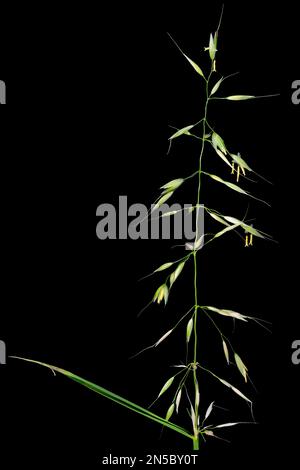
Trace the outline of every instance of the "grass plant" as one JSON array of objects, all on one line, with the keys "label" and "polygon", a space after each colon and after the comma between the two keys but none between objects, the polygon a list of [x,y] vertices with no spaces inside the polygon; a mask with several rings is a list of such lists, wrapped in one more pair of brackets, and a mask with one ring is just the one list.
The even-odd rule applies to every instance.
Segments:
[{"label": "grass plant", "polygon": [[[29,359],[23,360],[49,368],[55,373],[61,374],[98,394],[179,434],[190,440],[194,450],[199,449],[200,437],[204,442],[207,437],[217,437],[220,429],[240,424],[236,422],[228,422],[215,425],[209,423],[215,407],[215,402],[207,403],[205,407],[200,406],[199,374],[208,374],[243,401],[247,402],[252,408],[252,400],[238,388],[203,365],[199,356],[199,343],[198,338],[199,316],[205,316],[218,333],[227,364],[236,366],[246,384],[249,380],[249,372],[247,366],[219,325],[219,320],[224,319],[247,323],[255,322],[267,328],[264,321],[227,308],[210,305],[202,305],[199,290],[199,277],[198,261],[202,251],[209,244],[233,232],[237,232],[248,248],[253,245],[255,239],[271,239],[271,237],[256,227],[245,218],[241,220],[232,215],[221,214],[217,209],[208,208],[205,204],[204,209],[206,214],[218,228],[214,234],[205,234],[204,238],[197,233],[195,241],[180,259],[166,262],[153,271],[152,275],[165,277],[154,293],[152,302],[166,305],[175,283],[188,264],[192,264],[193,274],[194,297],[191,308],[152,344],[144,349],[157,348],[163,342],[169,340],[176,328],[183,328],[187,352],[185,363],[177,365],[177,371],[162,384],[155,400],[149,408],[142,407],[116,394],[67,371],[51,365]],[[178,139],[185,138],[196,139],[199,144],[198,165],[193,174],[170,181],[163,185],[155,204],[155,209],[174,196],[177,190],[185,185],[196,181],[197,195],[193,209],[197,209],[205,198],[202,189],[203,178],[207,178],[212,185],[221,185],[223,189],[235,192],[238,196],[261,200],[243,188],[243,182],[254,177],[260,177],[244,157],[227,147],[225,140],[209,119],[209,110],[217,102],[231,103],[264,98],[251,95],[237,95],[223,96],[219,94],[227,77],[219,76],[217,69],[217,58],[219,46],[219,35],[222,16],[215,32],[211,34],[204,52],[208,56],[209,68],[206,72],[185,53],[173,38],[169,35],[183,59],[197,75],[205,90],[205,99],[203,115],[197,122],[175,130],[169,138],[170,148]],[[221,176],[208,172],[205,167],[205,158],[209,151],[221,159],[228,176]],[[164,418],[149,410],[164,395],[171,392],[173,390]],[[175,416],[182,411],[189,415],[190,425],[187,429],[175,424]]]}]

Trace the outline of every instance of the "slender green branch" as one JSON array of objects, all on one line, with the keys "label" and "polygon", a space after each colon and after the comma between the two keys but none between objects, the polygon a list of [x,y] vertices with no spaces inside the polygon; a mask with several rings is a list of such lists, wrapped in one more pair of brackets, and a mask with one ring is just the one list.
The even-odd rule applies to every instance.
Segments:
[{"label": "slender green branch", "polygon": [[[198,180],[197,200],[196,207],[199,207],[200,202],[201,190],[202,159],[204,154],[205,144],[206,127],[208,110],[209,96],[209,83],[212,73],[212,68],[210,74],[206,82],[206,98],[204,114],[203,125],[203,132],[202,139],[203,137],[199,159]],[[193,254],[194,260],[194,295],[195,301],[194,324],[194,352],[193,361],[195,365],[197,362],[198,338],[197,330],[198,324],[198,277],[197,254],[198,250],[194,250]],[[197,394],[199,393],[197,377],[197,371],[195,366],[193,372],[195,392],[195,423],[197,424],[199,415]],[[196,243],[198,240],[199,235],[198,231],[199,211],[197,211],[196,220]],[[197,435],[195,435],[194,445],[199,445],[198,433]]]},{"label": "slender green branch", "polygon": [[[264,95],[258,96],[251,96],[251,99],[257,99],[268,98],[277,97],[281,95],[279,93],[277,94]],[[226,97],[212,97],[211,100],[227,100],[230,98]]]}]

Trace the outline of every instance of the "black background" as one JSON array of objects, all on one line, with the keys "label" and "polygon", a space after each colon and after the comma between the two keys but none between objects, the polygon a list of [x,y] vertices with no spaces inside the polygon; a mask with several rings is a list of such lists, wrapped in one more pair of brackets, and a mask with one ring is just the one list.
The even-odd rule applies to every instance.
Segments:
[{"label": "black background", "polygon": [[[40,23],[34,35],[28,25],[17,40],[11,31],[2,37],[10,46],[2,60],[0,78],[7,82],[8,107],[1,109],[2,177],[3,256],[1,337],[7,344],[9,354],[33,358],[63,367],[147,407],[172,371],[169,366],[184,359],[183,329],[156,349],[129,361],[131,355],[159,338],[192,303],[192,268],[187,266],[172,295],[166,309],[152,305],[138,320],[137,314],[152,297],[162,275],[138,283],[139,279],[170,258],[181,256],[182,251],[169,241],[99,241],[93,233],[92,212],[103,202],[117,204],[119,195],[127,195],[129,203],[139,202],[148,205],[156,198],[159,186],[172,179],[192,173],[197,166],[198,145],[184,138],[173,146],[171,154],[166,156],[171,125],[182,127],[203,117],[202,83],[165,34],[169,30],[189,56],[205,65],[203,49],[219,18],[220,2],[211,2],[205,7],[194,2],[166,16],[158,11],[152,21],[146,12],[117,12],[118,24],[113,13],[102,12],[98,23],[91,10],[79,23],[70,19],[67,30],[58,18],[54,28]],[[255,218],[257,226],[274,236],[278,243],[256,242],[253,249],[246,250],[238,237],[226,236],[200,254],[200,303],[229,308],[272,321],[273,336],[256,326],[237,325],[232,341],[247,364],[258,393],[244,386],[238,373],[226,369],[219,338],[204,319],[200,318],[200,348],[203,363],[234,383],[255,400],[254,414],[259,424],[234,428],[220,434],[232,442],[210,441],[199,451],[203,461],[239,464],[245,460],[264,464],[280,456],[291,462],[295,459],[299,417],[299,371],[291,362],[291,342],[297,338],[298,236],[297,224],[298,176],[297,121],[300,111],[291,102],[291,84],[297,77],[297,16],[293,7],[226,3],[217,70],[226,75],[237,71],[241,74],[224,84],[224,94],[255,94],[281,93],[281,97],[242,103],[216,102],[211,105],[210,118],[229,146],[242,152],[256,170],[274,182],[273,186],[261,182],[244,187],[271,203],[271,209],[251,199],[248,218]],[[5,392],[1,408],[3,469],[19,464],[42,467],[46,463],[57,466],[97,468],[103,454],[132,455],[149,451],[190,452],[189,442],[166,429],[161,436],[159,427],[60,377],[54,378],[49,371],[8,359],[8,365],[1,368],[1,389]],[[204,374],[200,378],[202,407],[214,399],[229,411],[217,410],[216,422],[251,419],[247,405]],[[202,202],[241,219],[250,201],[213,183],[204,181]],[[208,170],[230,179],[227,168],[209,151],[203,161]],[[178,202],[193,203],[197,194],[192,182],[178,193]],[[169,404],[167,394],[155,410],[163,416]],[[207,230],[220,228],[207,221]]]}]

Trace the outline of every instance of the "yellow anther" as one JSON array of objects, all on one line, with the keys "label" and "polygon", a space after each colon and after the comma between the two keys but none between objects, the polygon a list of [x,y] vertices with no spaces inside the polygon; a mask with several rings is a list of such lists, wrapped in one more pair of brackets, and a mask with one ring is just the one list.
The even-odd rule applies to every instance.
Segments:
[{"label": "yellow anther", "polygon": [[237,182],[239,182],[240,172],[240,166],[238,166],[237,171]]},{"label": "yellow anther", "polygon": [[213,63],[213,72],[216,72],[216,60],[214,60]]},{"label": "yellow anther", "polygon": [[232,165],[232,169],[231,174],[234,174],[235,172],[235,166],[233,161]]},{"label": "yellow anther", "polygon": [[251,234],[250,237],[249,246],[253,246],[253,234]]},{"label": "yellow anther", "polygon": [[249,238],[248,235],[246,235],[245,240],[245,247],[248,247],[249,245],[248,240],[249,242]]},{"label": "yellow anther", "polygon": [[244,168],[242,166],[241,169],[243,173],[244,176],[246,176],[246,172]]}]

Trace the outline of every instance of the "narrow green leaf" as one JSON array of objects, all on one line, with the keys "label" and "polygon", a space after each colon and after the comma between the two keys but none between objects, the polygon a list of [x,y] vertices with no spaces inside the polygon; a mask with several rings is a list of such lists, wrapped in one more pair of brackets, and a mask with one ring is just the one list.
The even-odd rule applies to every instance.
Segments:
[{"label": "narrow green leaf", "polygon": [[196,381],[195,392],[195,403],[196,409],[198,409],[200,402],[200,393],[199,388],[198,381]]},{"label": "narrow green leaf", "polygon": [[166,420],[169,421],[173,414],[175,407],[174,403],[172,403],[172,404],[169,408],[166,415]]},{"label": "narrow green leaf", "polygon": [[176,400],[176,413],[178,414],[179,407],[182,395],[182,389],[180,389],[177,395]]},{"label": "narrow green leaf", "polygon": [[194,437],[191,435],[184,429],[179,426],[169,422],[163,418],[136,404],[118,395],[83,378],[63,369],[44,363],[24,358],[16,357],[12,357],[12,358],[39,365],[43,367],[47,368],[57,373],[61,374],[85,387],[98,394],[108,399],[117,403],[122,406],[131,410],[145,417],[171,429],[191,439]]},{"label": "narrow green leaf", "polygon": [[225,423],[220,425],[214,426],[214,429],[219,428],[231,427],[242,423],[238,422],[235,422],[233,423]]},{"label": "narrow green leaf", "polygon": [[212,137],[212,143],[215,149],[219,148],[226,156],[227,153],[227,149],[223,139],[222,139],[220,135],[215,132],[213,132]]},{"label": "narrow green leaf", "polygon": [[219,379],[221,383],[229,388],[232,388],[232,385],[228,382],[223,379],[220,378],[214,374],[217,379],[218,377],[218,381]]},{"label": "narrow green leaf", "polygon": [[187,59],[190,64],[198,74],[204,78],[204,75],[200,67],[185,54],[183,54],[186,59]]},{"label": "narrow green leaf", "polygon": [[158,304],[162,301],[164,294],[164,290],[163,292],[164,287],[164,283],[163,285],[159,286],[155,293],[153,298],[153,302],[156,302],[156,300]]},{"label": "narrow green leaf", "polygon": [[219,157],[231,168],[231,165],[229,161],[225,155],[217,148],[215,148],[215,150]]},{"label": "narrow green leaf", "polygon": [[154,271],[154,273],[159,272],[160,272],[169,268],[170,267],[175,263],[173,262],[169,262],[167,263],[166,263],[161,266]]},{"label": "narrow green leaf", "polygon": [[225,99],[233,101],[239,101],[253,99],[256,97],[252,95],[232,95],[234,96],[229,96],[225,98]]},{"label": "narrow green leaf", "polygon": [[244,377],[246,383],[247,381],[247,368],[240,357],[236,352],[235,355],[234,354],[236,364],[242,376]]},{"label": "narrow green leaf", "polygon": [[168,285],[164,285],[163,292],[163,294],[165,305],[167,304],[169,295],[169,290],[167,286]]},{"label": "narrow green leaf", "polygon": [[152,212],[156,210],[156,209],[160,207],[172,196],[174,192],[172,191],[165,194],[163,195],[154,206],[152,210]]},{"label": "narrow green leaf", "polygon": [[210,415],[213,409],[214,404],[214,400],[209,406],[205,414],[205,417],[203,422],[207,421],[206,420]]},{"label": "narrow green leaf", "polygon": [[242,226],[245,230],[246,232],[251,234],[257,237],[261,238],[265,238],[259,231],[255,229],[251,226],[247,224],[244,224],[243,222]]},{"label": "narrow green leaf", "polygon": [[190,405],[191,407],[191,416],[193,427],[194,433],[198,432],[197,431],[197,425],[195,412],[192,404]]},{"label": "narrow green leaf", "polygon": [[211,96],[215,94],[219,89],[222,83],[223,79],[223,76],[214,86],[212,89],[211,94]]},{"label": "narrow green leaf", "polygon": [[238,395],[245,400],[250,403],[252,403],[252,401],[245,396],[240,390],[233,386],[231,386],[232,390]]},{"label": "narrow green leaf", "polygon": [[243,321],[247,322],[247,317],[237,312],[230,310],[225,309],[221,309],[214,307],[209,306],[205,306],[204,308],[224,316],[235,318]]},{"label": "narrow green leaf", "polygon": [[230,154],[230,155],[235,163],[241,167],[248,170],[248,171],[252,171],[252,170],[246,162],[242,159],[240,155]]},{"label": "narrow green leaf", "polygon": [[190,135],[189,132],[195,125],[189,125],[175,132],[169,139],[170,140],[172,140],[181,136],[182,135]]},{"label": "narrow green leaf", "polygon": [[168,300],[169,290],[166,284],[164,284],[160,286],[155,293],[152,301],[158,303],[159,305],[164,298],[165,305],[166,305]]},{"label": "narrow green leaf", "polygon": [[170,279],[170,289],[175,281],[174,278],[175,280],[175,272],[173,272],[172,274],[171,272]]},{"label": "narrow green leaf", "polygon": [[174,39],[173,40],[172,36],[168,33],[169,36],[173,42],[186,59],[198,74],[204,78],[205,78],[203,73],[200,67],[185,54]]},{"label": "narrow green leaf", "polygon": [[233,217],[228,216],[224,216],[224,219],[229,222],[235,224],[240,224],[244,230],[248,233],[250,233],[259,238],[265,238],[260,232],[251,226],[247,224],[246,224],[242,221]]},{"label": "narrow green leaf", "polygon": [[158,396],[158,398],[162,396],[169,388],[172,384],[174,380],[175,376],[174,376],[169,379],[168,380],[164,385],[161,390]]},{"label": "narrow green leaf", "polygon": [[176,211],[172,211],[162,214],[162,217],[169,217],[183,211],[179,210],[174,210]]},{"label": "narrow green leaf", "polygon": [[232,183],[228,182],[225,182],[224,180],[224,184],[225,184],[231,189],[242,194],[248,195],[247,194],[247,192],[238,186]]},{"label": "narrow green leaf", "polygon": [[220,378],[214,374],[215,377],[222,383],[226,386],[233,390],[235,393],[245,400],[250,403],[252,403],[252,401],[245,396],[242,392],[228,382],[223,379]]},{"label": "narrow green leaf", "polygon": [[216,46],[216,42],[215,38],[212,33],[210,36],[209,49],[209,54],[212,61],[215,59],[216,51],[217,51]]},{"label": "narrow green leaf", "polygon": [[242,224],[234,224],[236,225],[232,225],[227,227],[221,231],[214,235],[214,238],[217,238],[224,235],[226,233],[230,231],[234,230]]},{"label": "narrow green leaf", "polygon": [[181,262],[173,273],[171,274],[170,279],[170,287],[172,287],[172,286],[177,279],[181,273],[184,267],[185,263],[185,261],[183,262]]},{"label": "narrow green leaf", "polygon": [[216,31],[214,37],[214,43],[216,51],[217,51],[218,37],[218,31]]},{"label": "narrow green leaf", "polygon": [[232,224],[238,224],[242,225],[243,223],[244,222],[239,220],[239,219],[229,216],[224,216],[224,219]]},{"label": "narrow green leaf", "polygon": [[193,328],[193,318],[191,318],[188,323],[187,326],[186,335],[186,339],[187,343],[189,343],[191,335]]},{"label": "narrow green leaf", "polygon": [[222,341],[224,353],[228,366],[230,362],[229,356],[229,353],[227,345],[225,341],[224,342],[224,338]]},{"label": "narrow green leaf", "polygon": [[225,185],[231,189],[242,194],[248,195],[248,193],[238,186],[232,183],[225,181],[219,177],[215,175],[211,174],[208,174],[211,178]]},{"label": "narrow green leaf", "polygon": [[163,186],[159,189],[173,190],[173,191],[179,187],[184,181],[185,180],[181,178],[170,181]]},{"label": "narrow green leaf", "polygon": [[173,329],[170,330],[166,333],[156,342],[154,346],[156,347],[166,339],[173,331]]},{"label": "narrow green leaf", "polygon": [[227,186],[231,189],[242,194],[247,195],[247,196],[259,201],[269,206],[269,204],[265,201],[261,199],[257,198],[244,190],[238,186],[234,184],[223,180],[219,177],[215,175],[204,172],[201,173],[203,173],[215,180]]},{"label": "narrow green leaf", "polygon": [[210,211],[208,211],[209,215],[215,220],[224,225],[229,226],[229,224],[221,218],[221,217],[214,213]]}]

